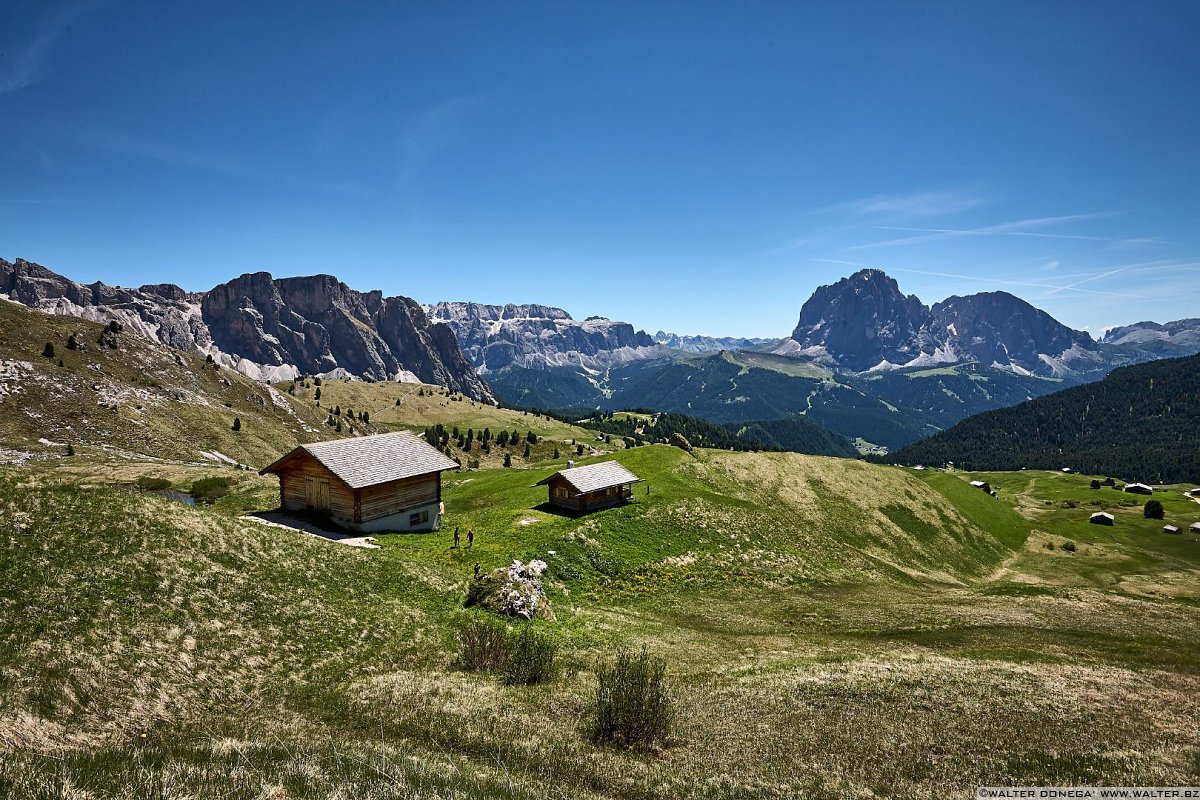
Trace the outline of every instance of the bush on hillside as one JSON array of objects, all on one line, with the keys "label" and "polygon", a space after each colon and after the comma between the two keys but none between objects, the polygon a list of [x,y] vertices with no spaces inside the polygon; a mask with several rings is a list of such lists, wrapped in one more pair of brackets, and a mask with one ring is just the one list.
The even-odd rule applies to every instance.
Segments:
[{"label": "bush on hillside", "polygon": [[232,484],[232,480],[227,477],[208,477],[194,480],[189,493],[198,500],[211,502],[227,495]]},{"label": "bush on hillside", "polygon": [[1143,511],[1145,519],[1156,519],[1160,520],[1164,518],[1164,508],[1161,502],[1157,500],[1150,500],[1145,503]]},{"label": "bush on hillside", "polygon": [[461,649],[459,663],[463,669],[477,672],[498,670],[506,664],[508,655],[506,628],[504,623],[494,618],[483,616],[472,616],[459,631],[459,640]]},{"label": "bush on hillside", "polygon": [[141,476],[136,480],[135,485],[141,489],[151,491],[156,491],[168,489],[172,487],[172,481],[167,479],[148,476]]},{"label": "bush on hillside", "polygon": [[556,673],[557,669],[556,659],[557,647],[550,636],[528,624],[524,624],[515,632],[508,635],[506,643],[507,659],[504,668],[505,682],[511,685],[533,685],[550,681]]},{"label": "bush on hillside", "polygon": [[644,749],[665,740],[669,734],[673,715],[672,702],[665,679],[666,665],[664,659],[652,656],[645,647],[637,654],[622,650],[614,663],[597,665],[597,692],[590,735],[594,742],[634,749]]},{"label": "bush on hillside", "polygon": [[49,342],[46,342],[42,353],[44,357],[51,358],[55,357],[55,349],[53,343]]}]

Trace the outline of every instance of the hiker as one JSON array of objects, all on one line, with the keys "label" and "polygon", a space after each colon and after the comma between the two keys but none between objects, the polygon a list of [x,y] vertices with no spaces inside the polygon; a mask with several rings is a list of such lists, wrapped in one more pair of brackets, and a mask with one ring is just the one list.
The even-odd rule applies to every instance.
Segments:
[{"label": "hiker", "polygon": [[454,531],[453,542],[454,540],[453,548],[459,548],[460,544],[460,533],[459,528],[457,525]]},{"label": "hiker", "polygon": [[474,574],[475,578],[479,578],[480,569],[480,565],[477,561],[474,566]]},{"label": "hiker", "polygon": [[474,536],[473,529],[469,529],[468,534],[468,549],[473,547]]}]

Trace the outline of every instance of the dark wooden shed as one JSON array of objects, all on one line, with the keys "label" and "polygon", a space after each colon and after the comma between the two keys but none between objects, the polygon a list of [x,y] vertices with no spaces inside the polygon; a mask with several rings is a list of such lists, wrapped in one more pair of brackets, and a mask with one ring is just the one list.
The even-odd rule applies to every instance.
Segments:
[{"label": "dark wooden shed", "polygon": [[545,485],[549,487],[549,503],[553,506],[576,512],[584,513],[621,504],[629,501],[632,495],[632,484],[642,480],[616,461],[607,461],[595,464],[562,470],[538,482],[536,486]]},{"label": "dark wooden shed", "polygon": [[286,511],[309,511],[327,515],[339,525],[361,531],[424,531],[437,529],[441,522],[441,472],[458,468],[458,464],[412,433],[398,432],[301,445],[262,470],[260,474],[277,474],[280,480],[281,508]]}]

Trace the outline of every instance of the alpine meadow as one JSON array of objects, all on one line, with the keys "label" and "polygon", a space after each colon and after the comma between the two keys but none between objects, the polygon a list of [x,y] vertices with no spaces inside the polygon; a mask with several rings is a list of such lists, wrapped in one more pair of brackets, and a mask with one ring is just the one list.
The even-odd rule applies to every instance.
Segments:
[{"label": "alpine meadow", "polygon": [[7,4],[0,19],[0,394],[0,797],[18,800],[601,800],[1200,796],[1200,302],[1194,36],[1200,13],[1191,3],[1001,4],[546,3],[88,4]]}]

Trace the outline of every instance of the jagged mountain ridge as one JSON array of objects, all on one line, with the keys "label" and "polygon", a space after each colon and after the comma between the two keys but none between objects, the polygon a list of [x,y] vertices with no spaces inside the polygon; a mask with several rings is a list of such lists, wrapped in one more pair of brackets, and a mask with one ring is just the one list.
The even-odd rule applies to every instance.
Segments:
[{"label": "jagged mountain ridge", "polygon": [[470,302],[443,302],[423,308],[434,323],[445,323],[453,330],[463,351],[474,366],[484,374],[509,367],[536,368],[571,366],[601,368],[660,355],[660,349],[650,336],[627,323],[596,316],[579,322],[563,309],[535,304],[488,305]]},{"label": "jagged mountain ridge", "polygon": [[430,322],[419,304],[407,297],[384,297],[381,292],[357,292],[330,275],[277,279],[264,272],[245,275],[201,293],[190,293],[172,284],[147,285],[134,289],[74,282],[36,263],[17,258],[14,264],[0,258],[0,295],[46,313],[81,317],[101,322],[119,321],[131,332],[182,350],[197,349],[213,356],[214,360],[259,380],[282,380],[301,374],[345,374],[379,380],[405,380],[439,384],[479,400],[493,401],[492,392],[464,356],[450,327]]},{"label": "jagged mountain ridge", "polygon": [[740,337],[716,337],[701,335],[684,335],[666,332],[660,330],[653,337],[655,342],[669,349],[683,352],[696,354],[726,350],[739,350],[759,347],[770,344],[777,340],[771,339]]},{"label": "jagged mountain ridge", "polygon": [[1021,374],[1063,377],[1087,374],[1108,367],[1102,347],[1086,333],[1072,329],[1018,297],[1001,291],[951,297],[929,308],[914,295],[903,295],[894,279],[879,270],[864,269],[831,285],[819,287],[802,308],[799,322],[791,337],[776,348],[777,353],[815,358],[854,373],[975,361],[994,368]]}]

